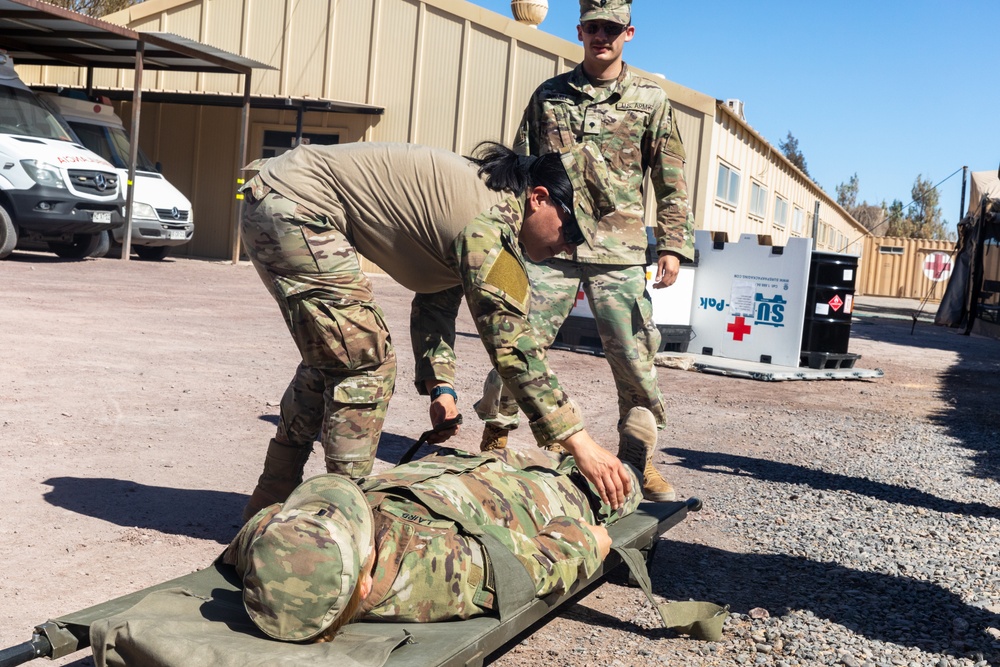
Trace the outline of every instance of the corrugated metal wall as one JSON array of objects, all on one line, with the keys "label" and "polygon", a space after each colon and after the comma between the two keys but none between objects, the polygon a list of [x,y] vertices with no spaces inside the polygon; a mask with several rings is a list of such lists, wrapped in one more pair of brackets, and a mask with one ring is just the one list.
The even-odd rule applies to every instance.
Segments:
[{"label": "corrugated metal wall", "polygon": [[955,245],[952,241],[883,237],[866,239],[860,264],[861,268],[856,287],[856,293],[865,295],[923,299],[937,302],[941,299],[947,286],[947,280],[933,281],[924,274],[924,263],[930,253],[941,252],[952,255]]},{"label": "corrugated metal wall", "polygon": [[[747,233],[769,236],[775,245],[785,245],[790,237],[812,237],[815,202],[820,202],[820,221],[816,246],[817,250],[861,255],[866,232],[825,193],[788,163],[780,153],[722,108],[715,118],[715,129],[711,154],[715,157],[709,168],[703,229],[725,232],[732,241]],[[732,204],[716,196],[720,163],[739,174],[740,182],[736,203]],[[751,214],[750,202],[754,183],[766,191],[764,215]],[[776,198],[779,194],[787,205],[787,215],[783,226],[775,223]],[[796,225],[796,211],[800,212],[801,225]]]}]

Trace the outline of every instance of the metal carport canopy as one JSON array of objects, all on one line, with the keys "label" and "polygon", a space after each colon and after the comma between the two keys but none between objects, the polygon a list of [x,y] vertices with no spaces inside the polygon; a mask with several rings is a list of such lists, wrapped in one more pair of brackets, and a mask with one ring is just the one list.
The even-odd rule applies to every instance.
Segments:
[{"label": "metal carport canopy", "polygon": [[[143,69],[243,74],[244,82],[238,170],[246,163],[251,74],[253,69],[276,69],[271,66],[173,34],[139,32],[36,0],[0,0],[0,48],[6,50],[16,64],[71,66],[87,68],[87,89],[92,89],[93,68],[129,69],[135,71],[131,132],[132,136],[128,183],[134,182],[137,158]],[[129,187],[126,203],[126,228],[122,260],[128,261],[130,253],[133,188]],[[238,213],[230,234],[234,262],[239,259]]]}]

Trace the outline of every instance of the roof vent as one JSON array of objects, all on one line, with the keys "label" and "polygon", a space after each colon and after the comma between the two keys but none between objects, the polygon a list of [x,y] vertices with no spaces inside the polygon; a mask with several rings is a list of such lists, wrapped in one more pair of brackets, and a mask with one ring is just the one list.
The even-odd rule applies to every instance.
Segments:
[{"label": "roof vent", "polygon": [[744,113],[744,101],[737,99],[727,99],[726,102],[727,107],[735,113],[740,120],[747,121]]}]

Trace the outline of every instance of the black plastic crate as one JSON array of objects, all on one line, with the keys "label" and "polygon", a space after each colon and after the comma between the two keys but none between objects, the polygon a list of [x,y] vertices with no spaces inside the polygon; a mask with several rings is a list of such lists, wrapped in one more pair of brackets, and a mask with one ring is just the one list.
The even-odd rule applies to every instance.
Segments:
[{"label": "black plastic crate", "polygon": [[800,366],[807,366],[812,369],[848,369],[853,368],[860,355],[848,353],[836,353],[824,352],[802,351],[800,355]]},{"label": "black plastic crate", "polygon": [[558,349],[566,349],[576,352],[589,352],[594,354],[603,355],[603,346],[594,319],[577,316],[569,316],[557,334],[552,347]]},{"label": "black plastic crate", "polygon": [[691,326],[685,325],[656,325],[661,335],[661,341],[657,352],[687,352],[689,344],[692,338],[692,330]]}]

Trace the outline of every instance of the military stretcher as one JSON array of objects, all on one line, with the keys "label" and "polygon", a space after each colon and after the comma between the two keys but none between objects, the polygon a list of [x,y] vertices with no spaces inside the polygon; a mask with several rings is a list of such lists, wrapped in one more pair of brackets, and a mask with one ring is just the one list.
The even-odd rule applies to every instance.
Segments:
[{"label": "military stretcher", "polygon": [[[233,569],[218,562],[204,569],[37,625],[30,641],[0,651],[0,667],[12,667],[40,657],[55,659],[92,647],[97,665],[104,664],[105,645],[92,644],[92,638],[114,637],[116,661],[123,664],[186,667],[223,664],[256,665],[302,665],[342,667],[383,664],[388,667],[415,666],[475,666],[594,585],[634,553],[650,558],[660,535],[686,518],[687,512],[700,510],[701,502],[693,498],[685,502],[641,503],[636,512],[608,526],[615,548],[592,577],[577,582],[567,592],[529,601],[501,619],[489,615],[462,621],[434,623],[357,623],[350,625],[330,644],[291,644],[268,639],[253,626],[242,605],[240,582]],[[165,608],[172,623],[167,631],[154,615],[144,615],[143,609],[155,602],[167,604],[158,608],[162,619]],[[229,664],[219,661],[224,653]]]}]

